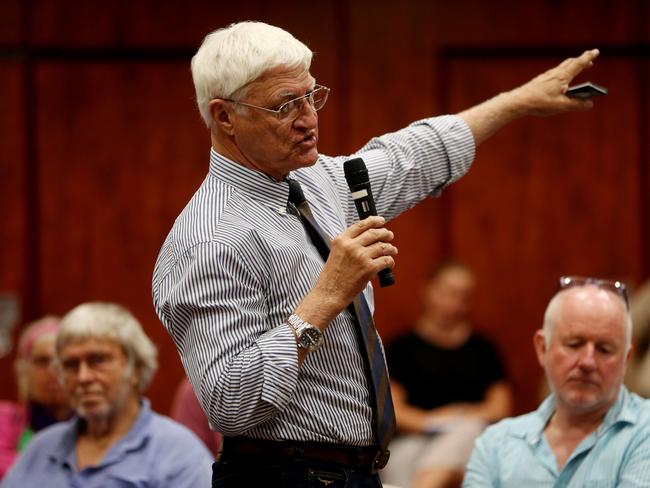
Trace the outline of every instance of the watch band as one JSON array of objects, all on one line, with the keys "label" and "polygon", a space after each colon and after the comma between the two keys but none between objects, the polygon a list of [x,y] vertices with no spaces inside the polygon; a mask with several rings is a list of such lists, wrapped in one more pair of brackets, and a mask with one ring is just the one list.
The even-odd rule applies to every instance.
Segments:
[{"label": "watch band", "polygon": [[310,351],[314,351],[323,345],[323,335],[322,331],[308,322],[304,321],[297,314],[291,314],[287,320],[288,324],[293,328],[297,336],[298,347]]}]

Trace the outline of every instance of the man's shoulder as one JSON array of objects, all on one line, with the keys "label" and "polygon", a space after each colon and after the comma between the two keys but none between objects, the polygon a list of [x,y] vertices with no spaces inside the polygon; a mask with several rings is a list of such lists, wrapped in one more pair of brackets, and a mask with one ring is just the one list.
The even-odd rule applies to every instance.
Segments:
[{"label": "man's shoulder", "polygon": [[60,442],[65,437],[69,435],[75,435],[76,422],[75,418],[67,421],[58,422],[48,426],[42,430],[36,433],[27,446],[50,445],[55,442]]},{"label": "man's shoulder", "polygon": [[633,423],[638,426],[638,428],[650,434],[650,399],[644,398],[632,392],[627,392],[627,400],[621,416],[629,420]]},{"label": "man's shoulder", "polygon": [[152,412],[150,428],[150,433],[156,444],[174,447],[183,450],[205,451],[209,456],[207,449],[195,433],[180,423],[164,415]]},{"label": "man's shoulder", "polygon": [[74,448],[75,425],[73,420],[55,423],[45,428],[34,435],[19,456],[20,465],[27,470],[36,469],[41,466],[43,461],[48,459],[52,456],[61,459],[65,457],[70,450]]},{"label": "man's shoulder", "polygon": [[243,240],[247,238],[239,236],[249,228],[255,228],[248,219],[254,209],[248,199],[234,188],[226,183],[215,178],[208,177],[182,210],[174,222],[168,238],[171,239],[178,256],[182,255],[188,250],[201,245],[222,241],[226,243],[237,240],[238,236]]}]

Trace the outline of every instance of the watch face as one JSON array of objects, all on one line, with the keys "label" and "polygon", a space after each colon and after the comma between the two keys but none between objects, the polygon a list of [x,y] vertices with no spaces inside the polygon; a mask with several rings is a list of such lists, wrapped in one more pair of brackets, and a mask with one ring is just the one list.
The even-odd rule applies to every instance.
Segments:
[{"label": "watch face", "polygon": [[311,350],[318,348],[321,344],[323,339],[322,334],[319,330],[313,327],[309,327],[302,331],[300,338],[300,343],[301,347]]}]

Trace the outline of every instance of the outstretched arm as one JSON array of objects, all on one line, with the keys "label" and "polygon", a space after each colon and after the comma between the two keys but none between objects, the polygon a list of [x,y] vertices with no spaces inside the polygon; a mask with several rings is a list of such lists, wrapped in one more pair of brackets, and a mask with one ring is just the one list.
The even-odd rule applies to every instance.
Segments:
[{"label": "outstretched arm", "polygon": [[470,127],[477,145],[491,136],[505,125],[517,118],[528,115],[544,116],[564,112],[590,109],[593,105],[593,101],[570,98],[565,95],[570,83],[579,73],[593,65],[593,60],[600,54],[597,49],[586,51],[580,56],[575,58],[569,58],[557,66],[539,75],[525,84],[514,89],[500,94],[459,114]]}]

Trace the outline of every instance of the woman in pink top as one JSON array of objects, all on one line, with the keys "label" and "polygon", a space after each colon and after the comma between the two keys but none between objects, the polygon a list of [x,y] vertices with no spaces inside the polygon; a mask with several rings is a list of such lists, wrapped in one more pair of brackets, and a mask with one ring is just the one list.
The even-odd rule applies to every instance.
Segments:
[{"label": "woman in pink top", "polygon": [[59,319],[55,317],[45,317],[27,326],[20,336],[16,358],[14,363],[19,393],[19,402],[0,401],[0,479],[4,476],[22,448],[26,445],[34,433],[51,424],[69,417],[70,408],[53,369],[52,364],[54,349],[54,342],[59,325]]}]

